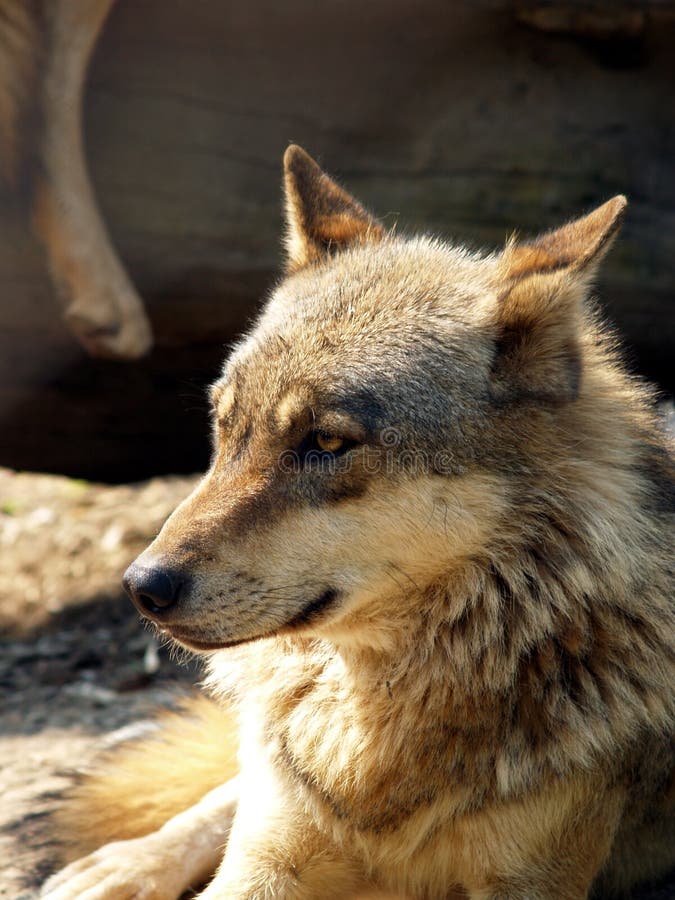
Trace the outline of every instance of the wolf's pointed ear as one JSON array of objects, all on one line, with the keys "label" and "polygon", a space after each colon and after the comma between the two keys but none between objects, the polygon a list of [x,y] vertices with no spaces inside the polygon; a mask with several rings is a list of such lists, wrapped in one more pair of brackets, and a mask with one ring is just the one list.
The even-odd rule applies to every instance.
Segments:
[{"label": "wolf's pointed ear", "polygon": [[558,403],[572,401],[578,394],[581,375],[581,357],[579,343],[583,312],[582,305],[599,263],[609,248],[619,228],[627,203],[626,198],[618,195],[587,215],[530,241],[509,243],[501,256],[499,269],[500,289],[497,311],[497,346],[492,376],[494,398],[500,402],[523,400]]},{"label": "wolf's pointed ear", "polygon": [[312,158],[297,145],[290,145],[284,154],[284,173],[287,228],[287,272],[293,272],[313,262],[317,262],[337,250],[358,242],[381,239],[384,232],[382,226],[353,198],[324,173]]},{"label": "wolf's pointed ear", "polygon": [[515,279],[563,269],[581,273],[589,269],[593,272],[609,248],[620,226],[627,204],[625,196],[617,195],[587,215],[529,241],[509,244],[503,255],[506,276]]}]

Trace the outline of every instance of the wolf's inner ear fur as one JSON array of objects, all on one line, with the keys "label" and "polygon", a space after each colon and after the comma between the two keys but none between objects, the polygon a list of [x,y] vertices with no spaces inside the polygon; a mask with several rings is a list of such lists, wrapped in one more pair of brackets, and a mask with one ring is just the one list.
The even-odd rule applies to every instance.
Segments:
[{"label": "wolf's inner ear fur", "polygon": [[287,271],[292,272],[321,259],[340,249],[352,244],[369,240],[379,240],[384,232],[382,226],[353,198],[324,173],[312,158],[297,145],[290,145],[284,154],[284,172],[287,227]]},{"label": "wolf's inner ear fur", "polygon": [[556,403],[572,401],[578,394],[581,375],[581,359],[579,340],[583,305],[592,277],[618,230],[627,204],[626,197],[618,195],[587,215],[530,241],[508,243],[500,261],[500,294],[497,311],[497,349],[492,375],[493,395],[498,402],[532,400]]}]

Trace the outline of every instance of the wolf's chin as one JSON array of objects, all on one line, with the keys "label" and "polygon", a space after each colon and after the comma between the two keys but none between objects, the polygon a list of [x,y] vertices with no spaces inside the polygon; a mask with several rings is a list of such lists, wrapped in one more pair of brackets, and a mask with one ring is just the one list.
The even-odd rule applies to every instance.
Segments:
[{"label": "wolf's chin", "polygon": [[174,631],[171,635],[173,641],[182,647],[195,653],[206,653],[229,648],[257,640],[266,635],[255,636],[229,641],[204,641],[189,637],[179,632]]},{"label": "wolf's chin", "polygon": [[207,639],[203,636],[178,628],[166,628],[165,632],[177,646],[199,654],[208,653],[235,647],[271,637],[278,633],[277,629],[237,638],[227,638]]}]

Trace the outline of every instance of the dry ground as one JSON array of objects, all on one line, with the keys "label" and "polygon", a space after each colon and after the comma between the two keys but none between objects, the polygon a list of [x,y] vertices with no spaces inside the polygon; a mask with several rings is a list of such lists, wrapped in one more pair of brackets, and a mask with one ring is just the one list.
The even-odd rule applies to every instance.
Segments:
[{"label": "dry ground", "polygon": [[195,681],[196,670],[178,666],[144,628],[120,587],[121,572],[157,531],[168,514],[189,491],[195,479],[167,478],[129,486],[107,487],[50,476],[15,473],[0,468],[0,832],[0,898],[29,898],[52,864],[46,815],[72,770],[85,764],[100,747],[162,706],[169,705]]}]

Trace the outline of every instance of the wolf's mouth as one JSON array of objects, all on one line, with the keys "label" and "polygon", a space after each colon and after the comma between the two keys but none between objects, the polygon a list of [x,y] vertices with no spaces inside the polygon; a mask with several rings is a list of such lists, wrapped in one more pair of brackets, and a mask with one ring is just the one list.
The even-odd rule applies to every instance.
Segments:
[{"label": "wolf's mouth", "polygon": [[314,622],[323,612],[337,603],[340,595],[339,591],[335,589],[328,589],[308,603],[305,607],[282,627],[284,629],[297,627]]},{"label": "wolf's mouth", "polygon": [[339,591],[331,588],[324,591],[307,604],[291,619],[274,629],[242,638],[223,641],[206,641],[196,637],[190,631],[171,626],[166,627],[162,630],[179,643],[192,651],[202,653],[225,649],[263,639],[267,639],[279,634],[286,634],[290,631],[315,622],[328,609],[335,605],[341,596]]}]

